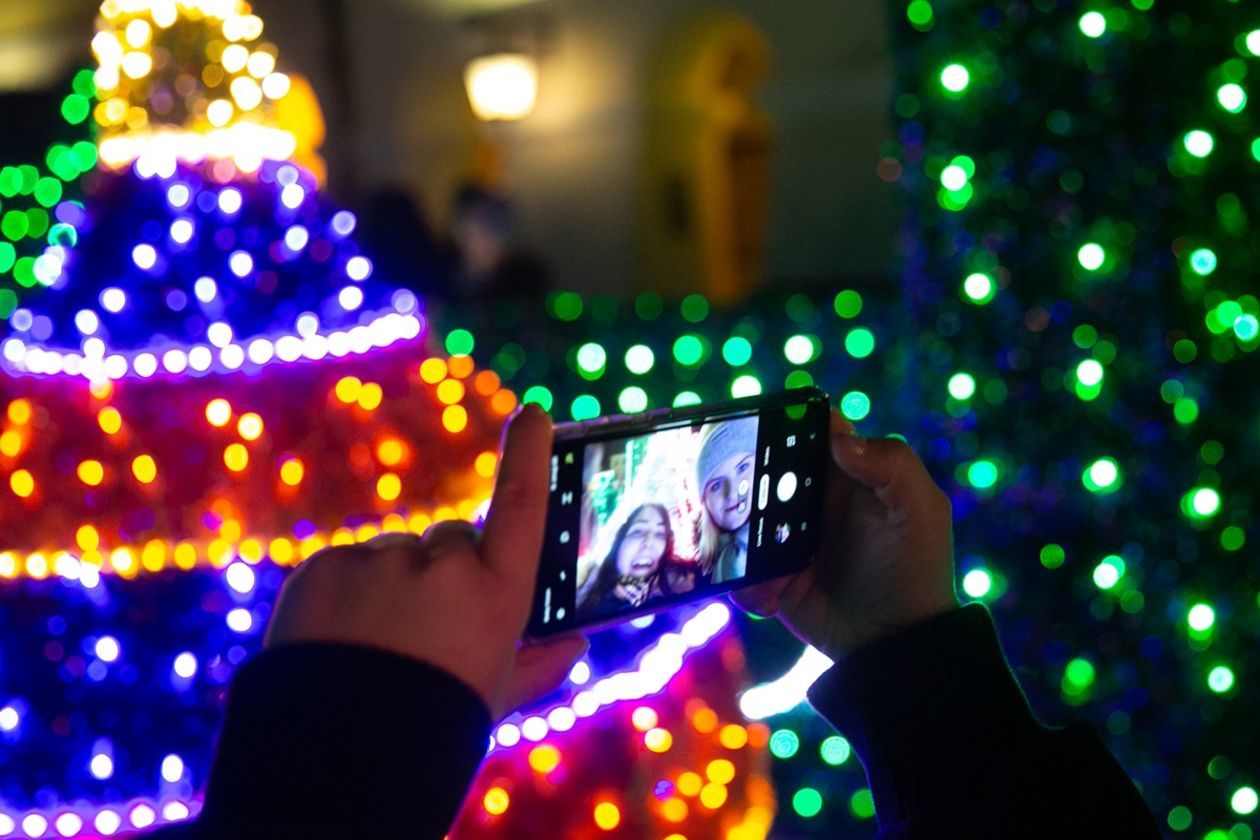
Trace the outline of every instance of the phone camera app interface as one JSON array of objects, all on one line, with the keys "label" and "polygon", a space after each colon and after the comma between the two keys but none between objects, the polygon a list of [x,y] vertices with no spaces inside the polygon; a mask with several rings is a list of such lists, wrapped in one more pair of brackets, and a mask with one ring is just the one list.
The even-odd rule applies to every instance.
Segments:
[{"label": "phone camera app interface", "polygon": [[817,412],[825,412],[825,403],[809,416],[780,408],[771,415],[742,414],[694,421],[637,433],[559,442],[553,459],[545,564],[541,571],[533,621],[538,628],[593,624],[722,591],[743,579],[763,579],[792,566],[792,557],[810,549],[801,536],[816,493],[799,479],[810,475],[818,458],[810,445],[816,441]]}]

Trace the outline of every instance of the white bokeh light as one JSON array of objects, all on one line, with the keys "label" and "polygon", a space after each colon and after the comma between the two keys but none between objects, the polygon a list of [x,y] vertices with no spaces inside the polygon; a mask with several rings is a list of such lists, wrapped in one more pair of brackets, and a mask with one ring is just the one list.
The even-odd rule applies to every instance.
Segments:
[{"label": "white bokeh light", "polygon": [[253,590],[256,577],[254,571],[247,563],[237,561],[229,565],[225,572],[225,578],[230,588],[241,594],[248,594]]},{"label": "white bokeh light", "polygon": [[186,651],[179,654],[175,657],[173,664],[173,670],[177,676],[187,679],[193,677],[196,673],[198,667],[196,658],[194,654]]},{"label": "white bokeh light", "polygon": [[97,657],[106,662],[114,662],[119,658],[121,651],[119,642],[114,637],[106,635],[99,638],[95,645],[95,652]]},{"label": "white bokeh light", "polygon": [[348,286],[341,290],[338,296],[338,300],[341,306],[348,311],[352,311],[357,309],[363,304],[363,293],[358,287]]},{"label": "white bokeh light", "polygon": [[184,763],[180,756],[176,754],[169,754],[163,760],[161,766],[161,776],[163,780],[170,783],[174,783],[180,781],[184,775],[185,767]]},{"label": "white bokeh light", "polygon": [[239,633],[244,633],[249,631],[253,626],[253,617],[249,610],[242,608],[237,608],[232,610],[227,614],[226,621],[229,628]]}]

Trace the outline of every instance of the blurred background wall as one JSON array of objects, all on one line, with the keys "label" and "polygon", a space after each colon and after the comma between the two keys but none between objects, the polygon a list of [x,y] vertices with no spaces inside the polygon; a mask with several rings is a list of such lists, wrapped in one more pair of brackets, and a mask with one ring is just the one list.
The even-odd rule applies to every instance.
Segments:
[{"label": "blurred background wall", "polygon": [[[890,283],[896,219],[892,188],[875,175],[880,145],[892,135],[888,111],[892,70],[887,41],[887,11],[881,0],[766,2],[762,0],[546,0],[529,4],[507,0],[259,0],[254,4],[267,23],[267,36],[280,47],[281,67],[310,77],[324,110],[329,132],[324,147],[331,193],[352,206],[363,206],[382,190],[403,186],[438,236],[448,233],[454,196],[462,183],[492,177],[511,199],[519,243],[545,263],[553,288],[625,294],[651,286],[641,241],[650,80],[666,44],[706,12],[741,18],[762,35],[770,53],[767,72],[749,95],[770,126],[769,178],[760,264],[763,287]],[[42,138],[23,138],[23,116],[40,107],[56,107],[68,74],[89,61],[85,48],[98,0],[0,0],[0,121],[8,150],[27,142],[35,155],[47,146]],[[462,75],[469,60],[494,46],[504,32],[538,57],[538,97],[532,114],[518,123],[479,123],[470,109]]]}]

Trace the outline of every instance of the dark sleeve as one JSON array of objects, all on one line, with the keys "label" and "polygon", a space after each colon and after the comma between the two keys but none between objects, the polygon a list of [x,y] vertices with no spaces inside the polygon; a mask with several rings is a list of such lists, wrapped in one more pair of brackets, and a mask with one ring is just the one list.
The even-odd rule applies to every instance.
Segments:
[{"label": "dark sleeve", "polygon": [[880,838],[961,837],[1160,837],[1154,818],[1133,784],[1092,727],[1080,722],[1059,730],[1045,727],[1034,717],[1003,656],[990,614],[983,606],[970,605],[928,620],[863,648],[836,663],[808,691],[811,704],[850,739],[867,772],[876,807]]},{"label": "dark sleeve", "polygon": [[205,804],[196,823],[153,834],[154,839],[240,837],[292,838],[375,837],[442,838],[453,820],[487,747],[491,722],[484,704],[466,685],[444,671],[408,657],[371,648],[331,644],[294,644],[271,649],[246,663],[237,673],[229,692],[225,719],[206,793]]}]

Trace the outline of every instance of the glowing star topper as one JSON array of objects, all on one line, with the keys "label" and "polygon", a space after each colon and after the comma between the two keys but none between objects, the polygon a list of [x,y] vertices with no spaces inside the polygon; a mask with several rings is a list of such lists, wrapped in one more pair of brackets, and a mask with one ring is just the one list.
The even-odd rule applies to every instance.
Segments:
[{"label": "glowing star topper", "polygon": [[244,0],[104,0],[91,46],[99,64],[94,77],[100,101],[92,115],[100,127],[99,146],[102,165],[117,169],[135,162],[142,170],[169,175],[177,160],[189,163],[226,160],[243,172],[256,172],[264,160],[288,160],[296,153],[298,144],[293,132],[278,125],[276,103],[290,92],[291,79],[276,70],[277,48],[260,40],[264,24]]}]

